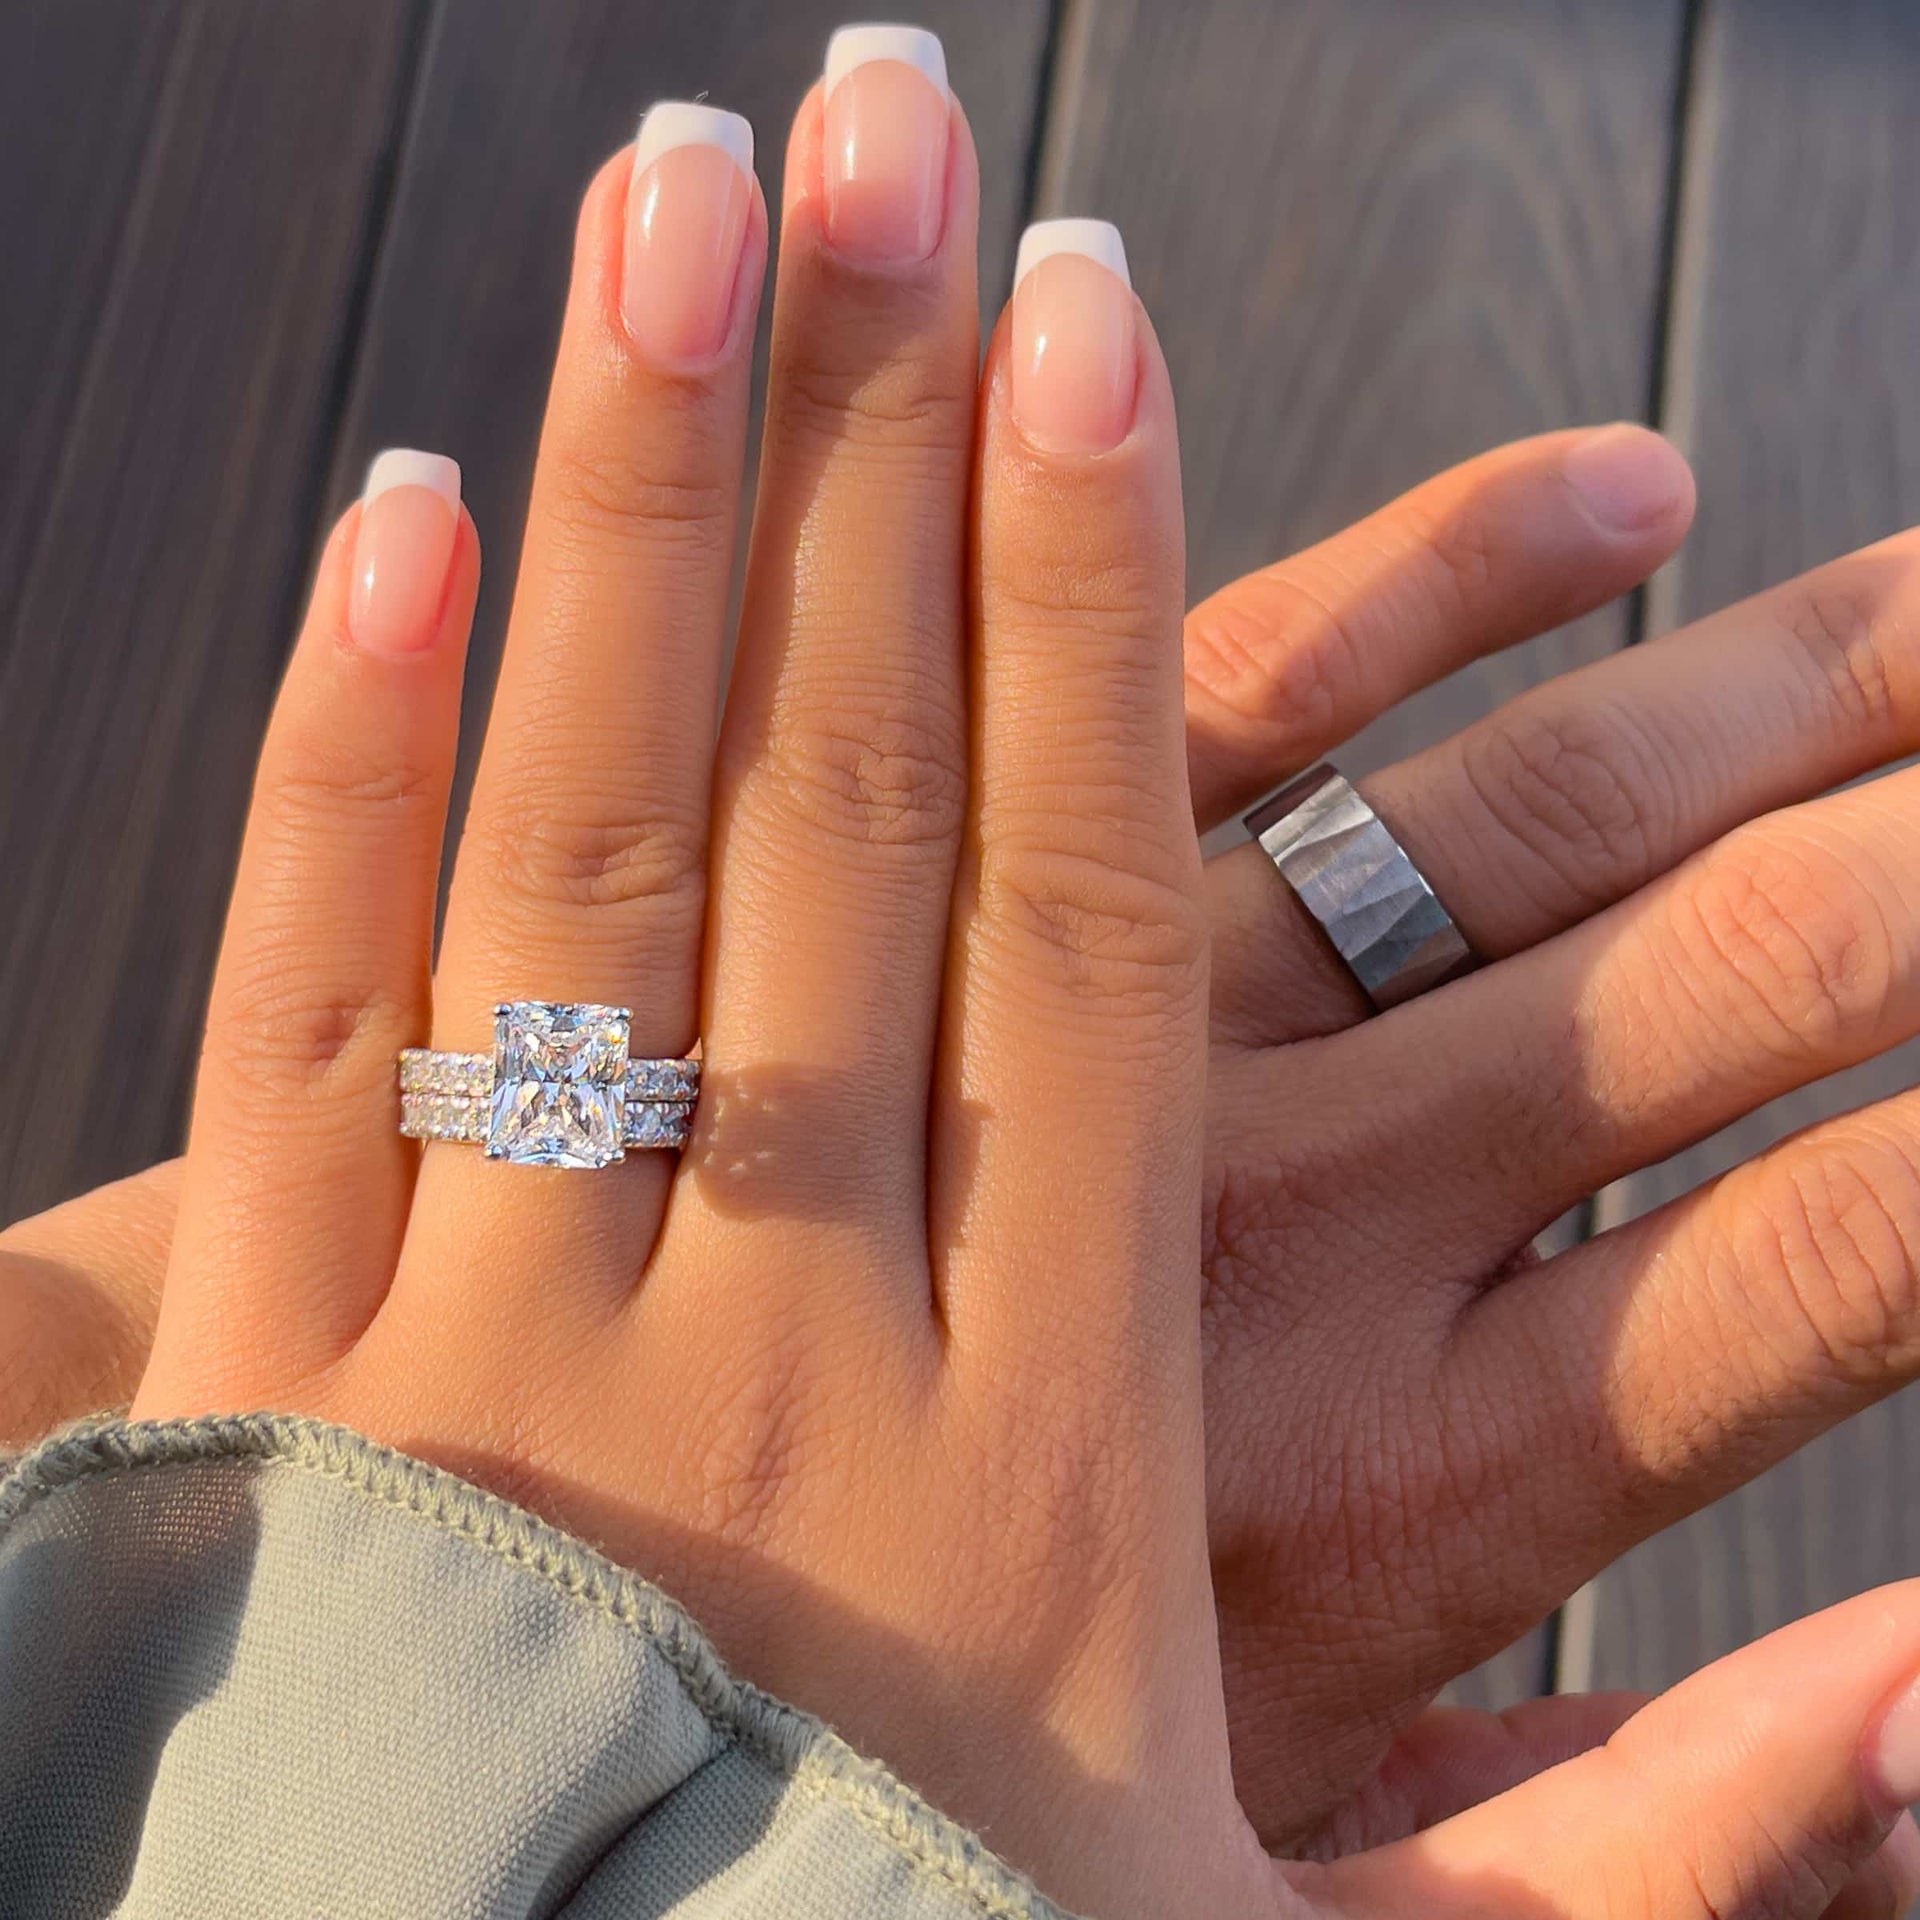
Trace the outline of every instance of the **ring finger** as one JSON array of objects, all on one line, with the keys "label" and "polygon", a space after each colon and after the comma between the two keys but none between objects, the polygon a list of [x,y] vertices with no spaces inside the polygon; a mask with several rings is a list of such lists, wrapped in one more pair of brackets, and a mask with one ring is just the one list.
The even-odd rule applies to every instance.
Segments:
[{"label": "ring finger", "polygon": [[[1442,743],[1358,782],[1478,952],[1491,960],[1529,947],[1634,891],[1741,822],[1869,771],[1920,747],[1920,652],[1911,641],[1920,598],[1920,544],[1906,534],[1833,563],[1683,630],[1548,682]],[[1259,848],[1240,847],[1210,863],[1207,882],[1215,929],[1215,1034],[1232,1042],[1264,1046],[1343,1028],[1370,1010],[1355,981]]]},{"label": "ring finger", "polygon": [[948,95],[939,41],[921,30],[870,26],[835,36],[825,81],[799,109],[789,151],[765,438],[740,641],[719,752],[704,1127],[693,1161],[712,1232],[731,1230],[729,1168],[753,1167],[752,1227],[775,1213],[790,1236],[886,1218],[912,1233],[878,1251],[890,1285],[924,1269],[924,1136],[947,916],[966,788],[962,656],[965,509],[978,358],[975,159],[964,119]]},{"label": "ring finger", "polygon": [[[1398,1243],[1426,1249],[1425,1278],[1479,1288],[1490,1271],[1571,1203],[1797,1088],[1885,1051],[1920,1030],[1920,804],[1920,768],[1911,767],[1742,826],[1660,881],[1587,923],[1390,1017],[1316,1043],[1246,1059],[1240,1071],[1323,1118],[1301,1150],[1361,1167],[1348,1183],[1356,1217],[1389,1221]],[[1368,1162],[1358,1156],[1360,1139],[1380,1140],[1384,1124],[1363,1093],[1393,1083],[1392,1146]],[[1370,1212],[1364,1187],[1380,1177]]]},{"label": "ring finger", "polygon": [[[606,165],[586,194],[579,223],[574,275],[532,490],[520,578],[490,724],[455,873],[435,991],[434,1046],[486,1050],[496,1003],[520,999],[630,1006],[635,1056],[683,1054],[693,1041],[707,852],[707,797],[747,413],[749,354],[767,241],[747,122],[717,109],[667,102],[648,113],[635,148]],[[508,1176],[467,1147],[429,1147],[394,1305],[431,1290],[445,1309],[462,1296],[463,1252],[476,1244],[523,1245],[530,1231],[564,1252],[545,1269],[624,1296],[645,1260],[666,1194],[667,1162],[644,1154],[596,1179],[586,1200],[571,1177]]]}]

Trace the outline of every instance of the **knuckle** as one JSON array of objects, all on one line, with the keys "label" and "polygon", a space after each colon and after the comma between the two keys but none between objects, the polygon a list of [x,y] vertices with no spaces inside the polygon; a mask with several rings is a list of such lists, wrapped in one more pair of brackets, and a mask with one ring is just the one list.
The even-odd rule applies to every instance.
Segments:
[{"label": "knuckle", "polygon": [[1885,652],[1887,610],[1877,596],[1830,578],[1811,582],[1792,603],[1785,630],[1796,645],[1822,700],[1835,706],[1846,723],[1855,730],[1877,733],[1895,725],[1899,704]]},{"label": "knuckle", "polygon": [[338,835],[345,820],[364,818],[397,828],[408,815],[440,807],[447,777],[446,764],[368,758],[346,739],[291,739],[276,743],[254,799],[255,822],[266,824],[276,839],[312,842],[322,835]]},{"label": "knuckle", "polygon": [[287,966],[285,952],[276,944],[255,962],[228,966],[222,974],[210,1024],[230,1091],[244,1097],[249,1089],[280,1099],[291,1086],[338,1090],[349,1077],[357,1084],[361,1072],[386,1077],[397,1036],[407,1024],[408,1010],[400,995],[376,988],[357,993],[317,982]]},{"label": "knuckle", "polygon": [[512,802],[491,810],[477,849],[484,872],[506,899],[539,914],[561,909],[595,914],[625,910],[644,902],[653,914],[683,914],[696,919],[704,907],[707,852],[704,822],[684,812],[662,811],[638,820],[585,806],[562,811],[529,802]]},{"label": "knuckle", "polygon": [[1328,735],[1354,706],[1365,679],[1355,635],[1338,610],[1288,574],[1277,571],[1261,579],[1257,594],[1231,589],[1198,607],[1186,624],[1185,649],[1189,675],[1233,713],[1257,725],[1276,726],[1317,739]]},{"label": "knuckle", "polygon": [[1780,1299],[1792,1316],[1788,1332],[1793,1353],[1814,1352],[1828,1377],[1851,1386],[1877,1384],[1914,1345],[1920,1290],[1916,1282],[1916,1251],[1920,1249],[1920,1166],[1910,1145],[1876,1130],[1843,1129],[1827,1139],[1815,1137],[1795,1144],[1760,1166],[1755,1190],[1732,1216],[1737,1273],[1748,1283],[1756,1273],[1775,1282]]},{"label": "knuckle", "polygon": [[1660,850],[1671,840],[1677,803],[1660,756],[1649,751],[1626,717],[1575,704],[1556,706],[1522,701],[1465,733],[1460,744],[1460,766],[1468,786],[1499,830],[1561,897],[1581,906],[1597,904],[1641,885],[1662,861]]},{"label": "knuckle", "polygon": [[715,473],[675,470],[640,436],[630,448],[608,438],[591,445],[570,441],[542,456],[542,510],[562,534],[578,541],[628,540],[643,532],[650,543],[706,552],[726,539],[734,509],[734,489]]},{"label": "knuckle", "polygon": [[1319,740],[1388,702],[1379,685],[1382,654],[1430,651],[1464,620],[1473,619],[1494,588],[1497,565],[1487,522],[1473,514],[1431,522],[1401,503],[1391,539],[1411,557],[1389,585],[1372,572],[1356,581],[1350,565],[1330,565],[1332,547],[1346,547],[1346,538],[1233,584],[1194,610],[1186,625],[1189,674],[1229,710],[1258,725],[1277,725]]},{"label": "knuckle", "polygon": [[[1177,594],[1171,589],[1179,571],[1170,554],[1151,538],[1122,550],[1041,536],[1005,552],[990,584],[989,622],[993,627],[1037,639],[1081,634],[1136,646],[1144,639],[1177,631]],[[1124,646],[1105,657],[1109,666],[1117,669],[1129,656]],[[1168,657],[1156,644],[1155,659]]]},{"label": "knuckle", "polygon": [[1050,974],[1072,995],[1102,1002],[1124,1001],[1138,1008],[1184,1012],[1205,989],[1209,934],[1205,910],[1194,888],[1183,878],[1151,873],[1114,851],[1003,843],[983,849],[979,883],[981,909],[988,922],[1027,952],[1050,955]]},{"label": "knuckle", "polygon": [[1471,615],[1486,604],[1496,583],[1497,568],[1493,545],[1493,526],[1482,512],[1468,512],[1430,521],[1418,514],[1411,521],[1422,551],[1429,555],[1434,568],[1435,595],[1450,616]]},{"label": "knuckle", "polygon": [[857,846],[946,847],[958,837],[964,818],[967,785],[958,729],[894,713],[867,712],[840,716],[838,725],[827,716],[782,744],[777,763],[785,804],[804,828],[832,842]]},{"label": "knuckle", "polygon": [[1749,826],[1729,838],[1678,899],[1691,931],[1706,949],[1716,988],[1733,987],[1735,1009],[1762,1041],[1798,1058],[1811,1049],[1832,1050],[1877,1026],[1894,987],[1896,945],[1873,887],[1853,861],[1831,857],[1789,835],[1778,824]]},{"label": "knuckle", "polygon": [[779,426],[807,444],[883,446],[950,457],[963,453],[970,439],[974,398],[970,364],[920,342],[916,350],[865,353],[858,333],[839,356],[824,342],[805,355],[796,354],[785,363],[774,401]]}]

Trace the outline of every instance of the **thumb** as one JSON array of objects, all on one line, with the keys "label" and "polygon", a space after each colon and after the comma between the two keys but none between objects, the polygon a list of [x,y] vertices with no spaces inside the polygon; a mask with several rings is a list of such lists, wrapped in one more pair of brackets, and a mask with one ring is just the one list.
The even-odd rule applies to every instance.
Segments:
[{"label": "thumb", "polygon": [[1512,1920],[1759,1920],[1818,1920],[1867,1863],[1897,1914],[1920,1890],[1911,1844],[1885,1847],[1907,1803],[1920,1795],[1920,1579],[1879,1590],[1797,1623],[1708,1668],[1629,1719],[1607,1742],[1425,1833],[1312,1873],[1315,1887],[1340,1911],[1447,1916],[1500,1914]]}]

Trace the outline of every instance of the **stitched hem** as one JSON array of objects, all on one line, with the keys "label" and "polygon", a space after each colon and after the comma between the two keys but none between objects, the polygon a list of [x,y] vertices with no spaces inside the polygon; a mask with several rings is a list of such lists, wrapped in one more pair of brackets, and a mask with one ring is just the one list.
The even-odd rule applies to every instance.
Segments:
[{"label": "stitched hem", "polygon": [[1073,1920],[965,1829],[937,1811],[882,1766],[860,1755],[823,1723],[732,1676],[691,1616],[663,1592],[530,1513],[447,1472],[337,1426],[300,1417],[260,1413],[163,1422],[81,1421],[0,1468],[0,1536],[31,1508],[80,1483],[154,1467],[232,1458],[284,1464],[337,1481],[362,1496],[415,1515],[534,1576],[649,1642],[671,1666],[688,1700],[720,1737],[738,1742],[803,1789],[839,1803],[923,1871],[954,1887],[992,1920]]}]

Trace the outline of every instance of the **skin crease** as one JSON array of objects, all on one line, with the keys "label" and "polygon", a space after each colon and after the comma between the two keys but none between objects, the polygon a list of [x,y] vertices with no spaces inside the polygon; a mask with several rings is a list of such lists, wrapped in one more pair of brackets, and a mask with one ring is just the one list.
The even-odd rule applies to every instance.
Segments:
[{"label": "skin crease", "polygon": [[[374,1344],[324,1377],[245,1343],[217,1357],[198,1389],[186,1364],[143,1391],[144,1407],[157,1410],[247,1388],[293,1389],[291,1404],[336,1413],[510,1490],[614,1546],[688,1598],[755,1678],[813,1699],[971,1818],[985,1819],[1015,1857],[1102,1912],[1174,1911],[1193,1893],[1189,1857],[1179,1859],[1185,1877],[1169,1886],[1165,1854],[1142,1866],[1123,1852],[1138,1802],[1124,1796],[1116,1809],[1083,1791],[1087,1772],[1141,1779],[1150,1763],[1168,1768],[1189,1846],[1195,1834],[1224,1836],[1228,1898],[1268,1898],[1279,1912],[1339,1899],[1354,1911],[1419,1892],[1429,1910],[1489,1910],[1495,1881],[1513,1912],[1592,1910],[1540,1904],[1563,1889],[1525,1883],[1525,1869],[1501,1861],[1499,1819],[1522,1831],[1564,1803],[1658,1835],[1659,1784],[1676,1795],[1679,1783],[1664,1774],[1661,1741],[1687,1713],[1733,1716],[1743,1703],[1827,1659],[1837,1675],[1818,1703],[1820,1718],[1792,1724],[1756,1723],[1756,1741],[1785,1740],[1799,1757],[1770,1798],[1743,1777],[1736,1800],[1783,1843],[1817,1849],[1813,1878],[1832,1894],[1878,1836],[1841,1804],[1853,1753],[1877,1703],[1898,1682],[1919,1650],[1912,1597],[1898,1592],[1874,1599],[1881,1666],[1858,1656],[1862,1614],[1825,1615],[1685,1689],[1690,1707],[1677,1695],[1665,1721],[1634,1721],[1613,1759],[1572,1773],[1543,1776],[1532,1809],[1488,1807],[1479,1822],[1412,1851],[1371,1856],[1344,1882],[1301,1870],[1286,1886],[1263,1888],[1224,1811],[1212,1751],[1205,1634],[1193,1625],[1212,1610],[1192,1559],[1144,1611],[1114,1617],[1102,1587],[1121,1586],[1109,1556],[1137,1552],[1157,1567],[1180,1536],[1182,1501],[1153,1490],[1137,1429],[1161,1435],[1170,1416],[1143,1412],[1129,1391],[1108,1404],[1075,1369],[1069,1392],[1042,1392],[1058,1422],[1060,1483],[1073,1497],[1031,1515],[1032,1539],[1045,1545],[1032,1588],[993,1596],[979,1591],[991,1570],[944,1562],[905,1567],[895,1589],[858,1600],[862,1659],[878,1646],[924,1653],[908,1703],[869,1698],[860,1672],[822,1673],[817,1640],[782,1643],[796,1613],[817,1631],[837,1621],[823,1569],[891,1564],[879,1544],[906,1513],[924,1511],[929,1484],[905,1451],[898,1465],[898,1508],[883,1489],[861,1501],[849,1500],[842,1433],[826,1415],[807,1412],[841,1399],[851,1379],[870,1386],[880,1407],[926,1406],[932,1361],[914,1348],[864,1345],[856,1315],[830,1312],[823,1323],[799,1286],[774,1300],[758,1329],[732,1327],[720,1361],[663,1384],[689,1396],[672,1425],[680,1430],[732,1435],[732,1458],[710,1452],[669,1465],[680,1478],[652,1490],[644,1528],[635,1525],[630,1487],[609,1491],[592,1480],[605,1463],[582,1457],[563,1427],[530,1447],[524,1433],[586,1365],[596,1408],[622,1406],[631,1354],[621,1349],[618,1365],[593,1374],[588,1331],[576,1344],[558,1343],[546,1310],[512,1325],[515,1302],[501,1302],[515,1358],[535,1357],[512,1381],[472,1368],[428,1404],[395,1386],[443,1368],[448,1339],[458,1353],[482,1353],[504,1331],[495,1304],[429,1332],[381,1310]],[[1483,1428],[1472,1377],[1444,1378],[1448,1332],[1524,1241],[1524,1198],[1488,1245],[1462,1230],[1458,1243],[1419,1238],[1430,1222],[1417,1208],[1372,1226],[1374,1244],[1357,1245],[1327,1230],[1323,1211],[1303,1207],[1296,1227],[1280,1206],[1304,1191],[1337,1190],[1343,1167],[1333,1156],[1302,1171],[1299,1148],[1274,1143],[1279,1074],[1316,1072],[1309,1034],[1220,1032],[1216,1010],[1211,1169],[1205,1184],[1210,1515],[1236,1784],[1261,1836],[1325,1852],[1349,1851],[1452,1810],[1438,1782],[1459,1770],[1466,1740],[1449,1741],[1429,1725],[1394,1756],[1386,1751],[1430,1687],[1479,1656],[1476,1648],[1551,1603],[1582,1575],[1568,1571],[1611,1556],[1649,1518],[1646,1492],[1667,1464],[1657,1457],[1628,1463],[1644,1481],[1608,1482],[1556,1538],[1521,1499],[1489,1506],[1510,1480],[1524,1493],[1522,1469],[1538,1436]],[[1192,754],[1207,776],[1194,779],[1204,810],[1215,811],[1261,759],[1269,772],[1313,756],[1362,723],[1366,695],[1306,702],[1297,696],[1320,678],[1310,661],[1326,651],[1325,628],[1309,611],[1327,604],[1327,582],[1343,583],[1341,632],[1363,632],[1371,619],[1408,636],[1399,643],[1421,678],[1443,672],[1468,650],[1567,617],[1547,576],[1566,579],[1560,549],[1576,543],[1550,449],[1494,456],[1494,465],[1401,507],[1398,563],[1380,560],[1381,529],[1362,534],[1342,556],[1320,552],[1294,564],[1290,582],[1254,582],[1244,600],[1265,617],[1263,682],[1294,697],[1222,699],[1220,609],[1199,609],[1188,625],[1199,685],[1189,684]],[[1837,1418],[1867,1394],[1895,1384],[1912,1343],[1884,1337],[1870,1343],[1876,1368],[1849,1382],[1821,1377],[1812,1355],[1776,1383],[1765,1408],[1728,1407],[1723,1446],[1672,1497],[1692,1503],[1761,1463],[1775,1445],[1762,1415],[1809,1404]],[[1911,716],[1897,701],[1879,710],[1849,709],[1836,680],[1832,712],[1818,713],[1807,729],[1825,741],[1822,766],[1852,756],[1867,766],[1894,756]],[[970,1479],[992,1483],[1023,1443],[990,1413],[998,1392],[946,1398],[944,1438],[963,1449]],[[1519,1778],[1610,1729],[1618,1714],[1598,1713],[1577,1739],[1553,1721],[1514,1727],[1511,1761],[1477,1754],[1473,1793]],[[1318,951],[1298,938],[1282,903],[1250,911],[1238,879],[1251,869],[1240,859],[1234,887],[1214,876],[1214,922],[1230,938],[1238,925],[1257,924],[1307,977]],[[1685,515],[1629,551],[1586,537],[1589,565],[1574,577],[1590,597],[1603,600],[1660,557]],[[1432,1134],[1364,1135],[1367,1153],[1422,1197],[1460,1175],[1454,1166],[1432,1167]],[[958,1680],[993,1702],[970,1750],[914,1762],[916,1723],[958,1713]],[[57,1215],[7,1236],[6,1251],[63,1266],[63,1247],[88,1257],[102,1212]],[[1485,551],[1497,532],[1515,559],[1487,574],[1485,600],[1494,604],[1449,605],[1449,539]],[[1364,1319],[1365,1350],[1353,1340],[1352,1276],[1384,1267],[1398,1284],[1401,1339],[1382,1345],[1379,1313]],[[1638,1407],[1671,1398],[1673,1373],[1698,1355],[1685,1347],[1650,1353],[1624,1390],[1644,1396]],[[1665,837],[1673,860],[1755,810],[1750,794],[1727,799],[1720,816],[1674,823]],[[652,1275],[639,1298],[651,1332],[684,1339],[698,1317]],[[711,1197],[710,1238],[697,1243],[706,1264],[740,1255],[753,1229]],[[1721,1001],[1751,985],[1722,941],[1690,956],[1703,981],[1720,989]],[[1411,1286],[1380,1246],[1422,1246],[1456,1292]],[[1506,1545],[1485,1569],[1477,1618],[1459,1621],[1457,1571],[1485,1557],[1489,1531]],[[1746,620],[1762,632],[1791,636],[1804,628],[1791,609],[1831,597],[1831,582]],[[1902,555],[1855,562],[1892,608],[1885,631],[1895,633]],[[1027,1841],[1019,1810],[991,1805],[976,1783],[998,1779],[1015,1799],[1032,1794],[1047,1835]],[[1461,1435],[1486,1456],[1448,1485],[1420,1463],[1459,1456]],[[1397,1429],[1383,1408],[1437,1406],[1449,1443],[1410,1421]],[[1667,1847],[1712,1895],[1731,1868]],[[1290,1430],[1318,1437],[1346,1422],[1352,1439],[1304,1456],[1285,1437]],[[1051,506],[1046,487],[1023,493],[1018,525],[1044,529]],[[1217,1411],[1222,1405],[1259,1410],[1274,1422],[1242,1429]],[[1542,905],[1536,942],[1580,915]],[[815,1219],[797,1236],[825,1259],[834,1239]],[[1089,1421],[1101,1434],[1102,1475],[1085,1478]],[[1498,1156],[1498,1141],[1466,1155],[1469,1176]],[[1622,894],[1659,870],[1622,872],[1612,884]],[[1763,862],[1769,842],[1739,850],[1744,871]],[[1583,1854],[1570,1837],[1563,1868],[1571,1880]],[[1287,1275],[1283,1318],[1267,1275]],[[1690,1912],[1690,1905],[1612,1907],[1613,1911]],[[899,1244],[875,1264],[882,1275],[898,1271]],[[1344,1645],[1329,1622],[1347,1613],[1353,1637]],[[1323,1038],[1355,1018],[1316,1017]],[[1338,998],[1336,975],[1318,983],[1322,1005]],[[1650,946],[1643,973],[1676,957]],[[95,1203],[117,1211],[137,1203],[126,1193]],[[1710,1220],[1695,1229],[1707,1251],[1718,1243]],[[662,1506],[683,1515],[679,1529],[663,1528]],[[1017,1628],[996,1610],[1019,1600]],[[1129,1149],[1124,1132],[1108,1143],[1122,1161]],[[1845,821],[1823,831],[1852,846]],[[1163,1389],[1177,1410],[1183,1392],[1177,1379]],[[1198,1788],[1215,1795],[1197,1805],[1180,1797]],[[983,1377],[1002,1388],[1004,1358]],[[1047,1701],[1038,1727],[1029,1722],[1035,1698]],[[1275,1356],[1292,1353],[1291,1371],[1274,1372]],[[594,200],[583,223],[583,237],[594,238]],[[1818,1911],[1783,1904],[1739,1911]],[[110,1258],[94,1274],[131,1271]],[[1165,1818],[1147,1824],[1164,1848]],[[794,1191],[796,1205],[816,1197],[805,1184]],[[1443,1626],[1437,1596],[1455,1601]],[[989,364],[989,409],[1000,362]],[[1635,1414],[1635,1403],[1608,1410],[1615,1418]],[[1406,608],[1427,615],[1409,631]],[[1149,1212],[1141,1231],[1163,1231]],[[1094,1649],[1076,1665],[1069,1649]]]}]

